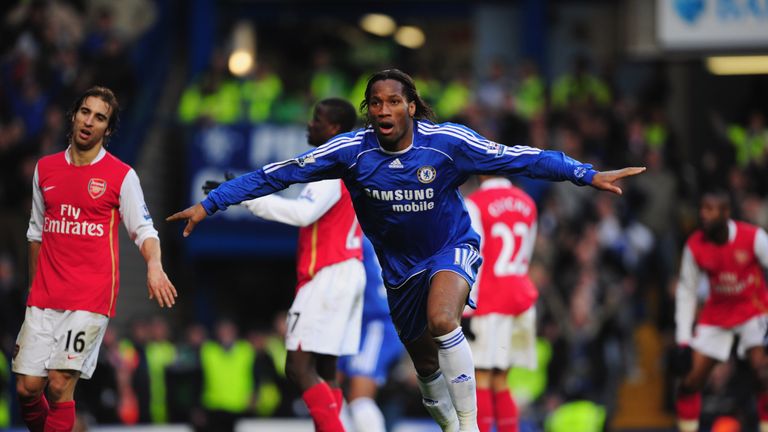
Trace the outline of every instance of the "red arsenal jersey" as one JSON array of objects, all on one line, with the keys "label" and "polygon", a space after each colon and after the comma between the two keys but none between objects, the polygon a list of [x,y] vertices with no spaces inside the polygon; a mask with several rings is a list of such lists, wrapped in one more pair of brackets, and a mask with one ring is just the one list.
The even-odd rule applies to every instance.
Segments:
[{"label": "red arsenal jersey", "polygon": [[515,187],[506,179],[494,178],[484,182],[479,190],[468,196],[473,224],[481,236],[481,254],[484,261],[479,274],[477,283],[472,292],[477,305],[476,315],[495,313],[517,315],[525,311],[534,304],[538,296],[537,290],[528,276],[528,268],[536,237],[537,210],[534,202],[524,191]]},{"label": "red arsenal jersey", "polygon": [[729,328],[740,324],[755,316],[768,313],[768,293],[762,267],[755,254],[755,240],[758,227],[742,222],[735,222],[736,232],[733,239],[721,245],[706,241],[702,231],[696,231],[689,239],[687,244],[697,265],[706,275],[709,281],[709,295],[700,313],[699,323]]},{"label": "red arsenal jersey", "polygon": [[36,272],[26,304],[36,307],[69,310],[83,310],[113,316],[119,287],[118,225],[121,219],[119,208],[121,187],[130,167],[108,153],[91,165],[75,166],[68,163],[63,151],[43,158],[38,163],[37,170],[38,186],[42,196],[43,206],[42,237]]},{"label": "red arsenal jersey", "polygon": [[322,216],[310,225],[299,229],[297,257],[297,290],[314,277],[317,272],[324,267],[353,258],[362,259],[362,233],[354,211],[349,193],[341,181],[336,181],[336,187],[340,188],[341,195],[337,202]]}]

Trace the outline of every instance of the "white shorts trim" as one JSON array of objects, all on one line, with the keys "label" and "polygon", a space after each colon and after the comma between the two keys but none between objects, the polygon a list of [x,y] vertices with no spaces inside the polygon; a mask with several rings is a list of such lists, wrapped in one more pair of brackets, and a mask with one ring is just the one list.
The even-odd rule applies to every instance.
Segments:
[{"label": "white shorts trim", "polygon": [[363,297],[365,285],[365,268],[359,259],[351,259],[322,268],[315,277],[300,288],[288,313],[287,321],[286,348],[291,351],[304,351],[337,356],[357,354],[359,350],[362,319]]},{"label": "white shorts trim", "polygon": [[487,315],[473,316],[470,322],[470,327],[475,336],[475,340],[470,342],[476,369],[497,369],[504,370],[516,366],[534,370],[537,366],[536,335],[536,316],[535,305],[519,315],[515,316],[492,313]]},{"label": "white shorts trim", "polygon": [[746,351],[751,348],[764,345],[766,333],[768,326],[768,314],[754,317],[736,327],[728,328],[703,324],[696,324],[695,335],[691,343],[691,348],[711,358],[721,361],[727,361],[730,355],[735,336],[739,335],[739,343],[737,347],[737,354],[739,358],[745,358]]},{"label": "white shorts trim", "polygon": [[48,377],[48,370],[80,370],[82,379],[89,379],[95,370],[100,346],[108,324],[108,316],[86,311],[77,311],[46,309],[27,307],[24,321],[17,337],[18,352],[12,360],[12,369],[14,373],[35,376]]}]

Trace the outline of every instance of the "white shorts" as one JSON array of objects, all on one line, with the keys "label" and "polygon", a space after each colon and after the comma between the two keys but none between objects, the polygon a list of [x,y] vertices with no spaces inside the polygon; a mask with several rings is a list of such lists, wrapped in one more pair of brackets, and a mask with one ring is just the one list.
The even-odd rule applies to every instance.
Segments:
[{"label": "white shorts", "polygon": [[475,336],[475,340],[470,342],[476,369],[494,369],[505,370],[515,366],[534,370],[537,366],[536,335],[536,317],[535,306],[533,306],[518,316],[499,314],[495,313],[473,317],[470,322],[470,327]]},{"label": "white shorts", "polygon": [[359,259],[350,259],[345,261],[322,268],[315,277],[300,288],[288,313],[287,320],[286,349],[290,351],[301,351],[338,356],[357,354],[359,350],[364,289],[366,279],[364,267]]},{"label": "white shorts", "polygon": [[737,354],[739,358],[745,358],[746,351],[752,347],[763,346],[768,326],[768,314],[754,317],[747,321],[737,326],[730,328],[725,328],[717,326],[701,324],[697,324],[695,330],[695,335],[691,343],[691,348],[698,352],[716,360],[725,361],[729,359],[735,335],[739,335],[739,343],[737,349]]},{"label": "white shorts", "polygon": [[100,346],[108,324],[108,316],[86,311],[73,311],[27,307],[24,321],[17,337],[16,344],[18,350],[12,361],[12,371],[18,374],[47,377],[49,370],[80,370],[82,379],[89,379],[95,370]]}]

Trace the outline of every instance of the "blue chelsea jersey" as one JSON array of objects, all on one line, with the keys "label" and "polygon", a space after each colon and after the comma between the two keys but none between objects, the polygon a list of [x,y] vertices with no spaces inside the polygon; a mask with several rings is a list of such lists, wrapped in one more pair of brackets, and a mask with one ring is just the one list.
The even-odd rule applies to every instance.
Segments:
[{"label": "blue chelsea jersey", "polygon": [[467,127],[453,123],[436,124],[418,119],[414,124],[412,146],[398,152],[385,151],[379,144],[373,128],[367,128],[336,136],[328,142],[293,159],[271,164],[225,183],[213,191],[201,203],[209,214],[245,200],[269,194],[285,188],[294,183],[304,183],[331,178],[341,178],[349,191],[361,227],[374,246],[381,265],[385,284],[391,288],[400,285],[411,275],[423,270],[426,261],[438,252],[466,243],[479,249],[479,235],[472,230],[469,216],[458,188],[472,174],[522,175],[558,181],[569,180],[578,185],[590,184],[595,172],[590,164],[583,164],[559,152],[542,150],[524,146],[505,146],[486,139]]},{"label": "blue chelsea jersey", "polygon": [[363,325],[373,320],[390,319],[389,309],[386,294],[381,275],[382,270],[380,266],[373,247],[367,237],[363,236],[363,263],[365,268],[366,280],[363,303]]}]

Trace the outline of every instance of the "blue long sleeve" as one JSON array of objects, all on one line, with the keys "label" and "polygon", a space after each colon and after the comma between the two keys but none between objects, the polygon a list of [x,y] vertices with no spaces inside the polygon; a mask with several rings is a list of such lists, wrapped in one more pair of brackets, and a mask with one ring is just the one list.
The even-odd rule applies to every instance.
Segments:
[{"label": "blue long sleeve", "polygon": [[209,215],[243,201],[267,195],[286,188],[292,184],[299,183],[307,183],[325,179],[341,178],[353,161],[362,140],[363,130],[339,135],[323,145],[302,154],[295,158],[267,165],[262,168],[221,184],[218,188],[214,189],[201,203]]}]

